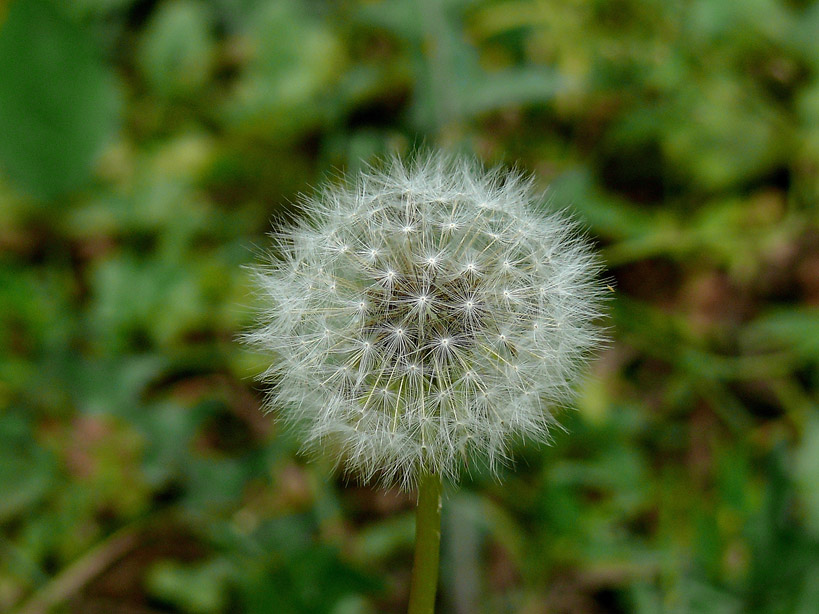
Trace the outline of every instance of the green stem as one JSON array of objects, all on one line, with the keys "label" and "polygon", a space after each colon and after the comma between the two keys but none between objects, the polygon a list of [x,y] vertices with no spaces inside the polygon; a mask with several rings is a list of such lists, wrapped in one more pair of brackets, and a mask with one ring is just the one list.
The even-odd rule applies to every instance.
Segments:
[{"label": "green stem", "polygon": [[409,614],[434,614],[434,609],[438,578],[440,533],[442,482],[440,476],[430,473],[425,473],[420,476],[418,504],[416,515],[416,533],[414,563],[408,611]]}]

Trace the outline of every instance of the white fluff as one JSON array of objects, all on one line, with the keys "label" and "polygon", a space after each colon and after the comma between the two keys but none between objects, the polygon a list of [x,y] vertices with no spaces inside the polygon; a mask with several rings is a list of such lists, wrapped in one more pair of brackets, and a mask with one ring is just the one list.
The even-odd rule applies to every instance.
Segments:
[{"label": "white fluff", "polygon": [[306,449],[333,457],[345,471],[363,480],[412,487],[423,469],[456,480],[463,469],[482,462],[492,470],[508,459],[510,442],[522,438],[545,441],[555,423],[552,409],[570,400],[578,372],[602,339],[597,320],[602,293],[598,262],[574,223],[561,214],[538,212],[530,178],[496,169],[486,173],[477,163],[443,155],[426,155],[406,164],[394,158],[384,171],[369,170],[340,186],[331,186],[304,202],[306,216],[298,225],[275,235],[277,256],[256,272],[264,307],[257,327],[245,337],[275,360],[261,378],[272,385],[267,404],[302,434]]}]

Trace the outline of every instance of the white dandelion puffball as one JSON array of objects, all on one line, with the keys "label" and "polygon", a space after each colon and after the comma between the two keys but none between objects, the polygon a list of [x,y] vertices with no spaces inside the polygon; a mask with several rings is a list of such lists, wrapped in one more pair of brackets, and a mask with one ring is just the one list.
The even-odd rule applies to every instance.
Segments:
[{"label": "white dandelion puffball", "polygon": [[371,170],[304,201],[305,217],[296,226],[277,234],[273,263],[256,271],[264,308],[258,326],[246,339],[275,360],[261,379],[272,384],[268,401],[302,436],[306,448],[334,458],[345,471],[363,480],[412,487],[424,470],[456,480],[462,471],[478,464],[494,469],[509,457],[510,443],[523,438],[545,441],[554,422],[553,409],[571,399],[573,385],[584,363],[602,340],[597,319],[602,295],[598,262],[574,223],[561,214],[536,212],[531,180],[517,173],[483,170],[478,163],[440,154],[421,156],[407,164],[395,159],[382,171]]}]

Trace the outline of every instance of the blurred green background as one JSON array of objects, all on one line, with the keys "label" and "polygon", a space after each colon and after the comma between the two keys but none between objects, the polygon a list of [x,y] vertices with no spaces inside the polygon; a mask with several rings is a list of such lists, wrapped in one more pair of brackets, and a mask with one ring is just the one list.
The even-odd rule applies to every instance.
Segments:
[{"label": "blurred green background", "polygon": [[439,145],[471,151],[490,164],[516,165],[535,173],[556,207],[571,207],[598,242],[614,283],[611,306],[612,345],[602,354],[552,447],[526,447],[501,483],[477,473],[445,499],[440,613],[818,613],[819,597],[819,3],[802,0],[211,0],[17,0],[0,4],[0,609],[15,614],[402,613],[408,590],[413,532],[413,497],[348,484],[296,455],[298,444],[258,410],[262,394],[253,380],[266,361],[235,342],[256,309],[245,264],[259,261],[271,220],[291,215],[296,194],[386,153]]}]

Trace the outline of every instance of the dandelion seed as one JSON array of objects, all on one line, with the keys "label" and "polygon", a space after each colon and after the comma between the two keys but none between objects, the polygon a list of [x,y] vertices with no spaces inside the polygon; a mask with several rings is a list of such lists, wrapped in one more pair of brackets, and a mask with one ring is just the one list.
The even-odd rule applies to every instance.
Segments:
[{"label": "dandelion seed", "polygon": [[555,423],[554,410],[567,402],[581,367],[599,345],[602,334],[595,323],[605,288],[598,280],[599,264],[575,226],[561,214],[540,212],[531,181],[515,174],[483,170],[475,163],[433,154],[405,164],[395,159],[385,171],[370,170],[340,186],[329,187],[304,203],[308,219],[279,235],[276,259],[256,275],[262,296],[269,304],[257,328],[246,338],[273,357],[274,364],[262,377],[273,386],[268,404],[302,434],[307,450],[332,455],[343,470],[362,479],[411,488],[430,473],[456,481],[462,472],[480,464],[495,470],[510,458],[512,442],[520,439],[545,441]]}]

